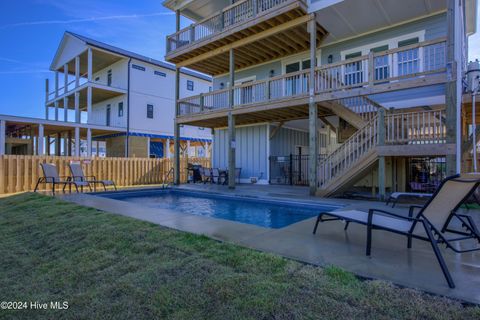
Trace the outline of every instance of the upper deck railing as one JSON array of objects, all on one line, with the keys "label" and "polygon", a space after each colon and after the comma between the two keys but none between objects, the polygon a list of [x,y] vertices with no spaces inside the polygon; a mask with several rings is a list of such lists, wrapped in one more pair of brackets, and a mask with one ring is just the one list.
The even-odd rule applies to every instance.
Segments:
[{"label": "upper deck railing", "polygon": [[167,36],[166,50],[168,54],[176,50],[200,41],[238,25],[249,20],[253,20],[259,16],[289,3],[295,2],[300,0],[241,0],[225,8],[221,11],[171,35]]},{"label": "upper deck railing", "polygon": [[[366,87],[372,87],[382,84],[408,81],[413,79],[426,78],[446,72],[446,39],[437,39],[399,48],[366,55],[315,68],[315,94],[319,94]],[[233,90],[234,100],[233,107],[238,108],[255,104],[271,102],[286,99],[297,98],[309,95],[310,83],[309,69],[297,72],[282,75],[263,80],[250,82],[235,86],[231,89],[224,89],[186,98],[179,100],[179,116],[203,113],[229,108],[229,91]]]}]

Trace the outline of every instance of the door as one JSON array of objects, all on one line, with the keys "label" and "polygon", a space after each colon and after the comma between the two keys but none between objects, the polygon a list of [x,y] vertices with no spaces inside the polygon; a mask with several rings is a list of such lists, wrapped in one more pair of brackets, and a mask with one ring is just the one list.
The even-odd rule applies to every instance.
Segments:
[{"label": "door", "polygon": [[[361,60],[345,64],[345,79],[344,81],[346,86],[350,86],[364,82],[363,81],[363,77],[362,62]],[[356,58],[361,56],[361,52],[354,52],[356,53],[352,53],[345,56],[345,60]]]}]

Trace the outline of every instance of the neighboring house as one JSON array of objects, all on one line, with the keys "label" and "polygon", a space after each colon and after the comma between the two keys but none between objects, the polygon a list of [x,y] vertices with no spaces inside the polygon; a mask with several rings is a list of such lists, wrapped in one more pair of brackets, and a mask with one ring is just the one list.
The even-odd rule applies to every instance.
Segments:
[{"label": "neighboring house", "polygon": [[[175,112],[175,67],[170,64],[143,56],[70,32],[65,32],[50,67],[55,74],[53,86],[46,81],[46,122],[40,120],[9,118],[0,129],[5,128],[3,137],[13,135],[17,138],[7,138],[5,152],[20,154],[92,155],[115,157],[133,156],[138,157],[169,157],[173,152],[173,135]],[[184,125],[180,130],[180,141],[182,153],[202,157],[209,156],[211,145],[211,131],[202,127]],[[211,78],[202,74],[184,69],[180,76],[180,96],[185,97],[196,95],[211,90]],[[80,141],[76,147],[74,141]]]},{"label": "neighboring house", "polygon": [[327,196],[351,190],[366,190],[381,193],[406,190],[428,191],[434,188],[444,175],[459,171],[462,137],[459,123],[468,123],[468,119],[461,120],[460,107],[467,108],[469,101],[462,99],[464,78],[467,60],[468,36],[475,33],[477,1],[473,0],[414,0],[394,1],[358,0],[318,0],[307,3],[299,0],[190,1],[184,0],[166,0],[163,5],[177,13],[177,29],[181,15],[192,20],[193,24],[167,37],[166,61],[213,76],[213,91],[202,95],[178,99],[177,123],[214,128],[213,167],[228,168],[232,175],[236,166],[241,168],[241,182],[249,182],[251,177],[257,177],[260,183],[310,185],[311,193]]}]

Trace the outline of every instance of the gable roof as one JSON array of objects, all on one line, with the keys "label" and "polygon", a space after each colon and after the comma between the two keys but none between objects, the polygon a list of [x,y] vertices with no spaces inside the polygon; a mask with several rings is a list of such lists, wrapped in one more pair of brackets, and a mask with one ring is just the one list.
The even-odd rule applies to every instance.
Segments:
[{"label": "gable roof", "polygon": [[[142,55],[111,45],[74,33],[70,31],[66,31],[64,35],[69,35],[74,37],[82,41],[86,44],[90,46],[96,47],[110,52],[141,61],[157,66],[168,69],[174,71],[176,69],[174,65],[163,61],[158,60]],[[191,76],[207,81],[212,81],[212,78],[206,75],[187,69],[182,68],[180,73]]]}]

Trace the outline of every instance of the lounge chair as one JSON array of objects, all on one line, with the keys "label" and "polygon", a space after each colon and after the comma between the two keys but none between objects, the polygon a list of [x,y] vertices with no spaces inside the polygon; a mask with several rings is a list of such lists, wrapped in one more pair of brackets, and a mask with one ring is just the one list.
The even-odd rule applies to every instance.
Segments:
[{"label": "lounge chair", "polygon": [[45,185],[49,183],[52,185],[52,192],[55,196],[55,187],[58,185],[63,185],[63,192],[65,192],[65,188],[68,184],[71,192],[71,185],[75,186],[77,193],[79,192],[78,187],[89,186],[89,184],[85,182],[79,181],[74,181],[69,177],[59,177],[57,169],[54,164],[46,163],[42,163],[40,164],[44,176],[38,179],[35,187],[33,192],[37,192],[40,183],[45,183]]},{"label": "lounge chair", "polygon": [[392,204],[392,208],[395,207],[395,206],[400,198],[421,198],[419,199],[426,198],[431,198],[433,194],[431,193],[425,193],[405,192],[395,192],[391,194],[390,195],[386,201],[386,205]]},{"label": "lounge chair", "polygon": [[[480,174],[472,173],[452,176],[445,179],[430,199],[422,206],[410,206],[408,217],[377,209],[371,209],[367,212],[355,210],[342,210],[320,213],[316,221],[313,233],[316,233],[319,222],[335,220],[341,220],[346,222],[345,229],[346,231],[350,222],[362,224],[367,226],[367,234],[366,255],[370,257],[371,249],[372,231],[376,229],[393,232],[407,237],[407,247],[411,248],[413,238],[429,242],[434,252],[449,286],[453,289],[455,286],[438,245],[443,244],[455,252],[460,253],[475,251],[480,249],[476,247],[462,250],[454,243],[463,240],[474,239],[480,243],[480,232],[470,216],[456,213],[461,204],[470,197],[480,184]],[[449,224],[454,219],[458,219],[463,230],[450,229]],[[447,232],[457,236],[447,238]],[[420,209],[418,213],[414,215],[415,209]]]},{"label": "lounge chair", "polygon": [[117,190],[116,186],[114,182],[110,180],[97,180],[95,176],[85,176],[82,168],[80,164],[78,163],[70,163],[69,166],[71,174],[72,179],[74,182],[78,182],[87,183],[91,191],[90,183],[94,185],[94,191],[96,191],[96,184],[101,184],[103,187],[105,192],[107,190],[105,186],[113,186],[115,190]]}]

